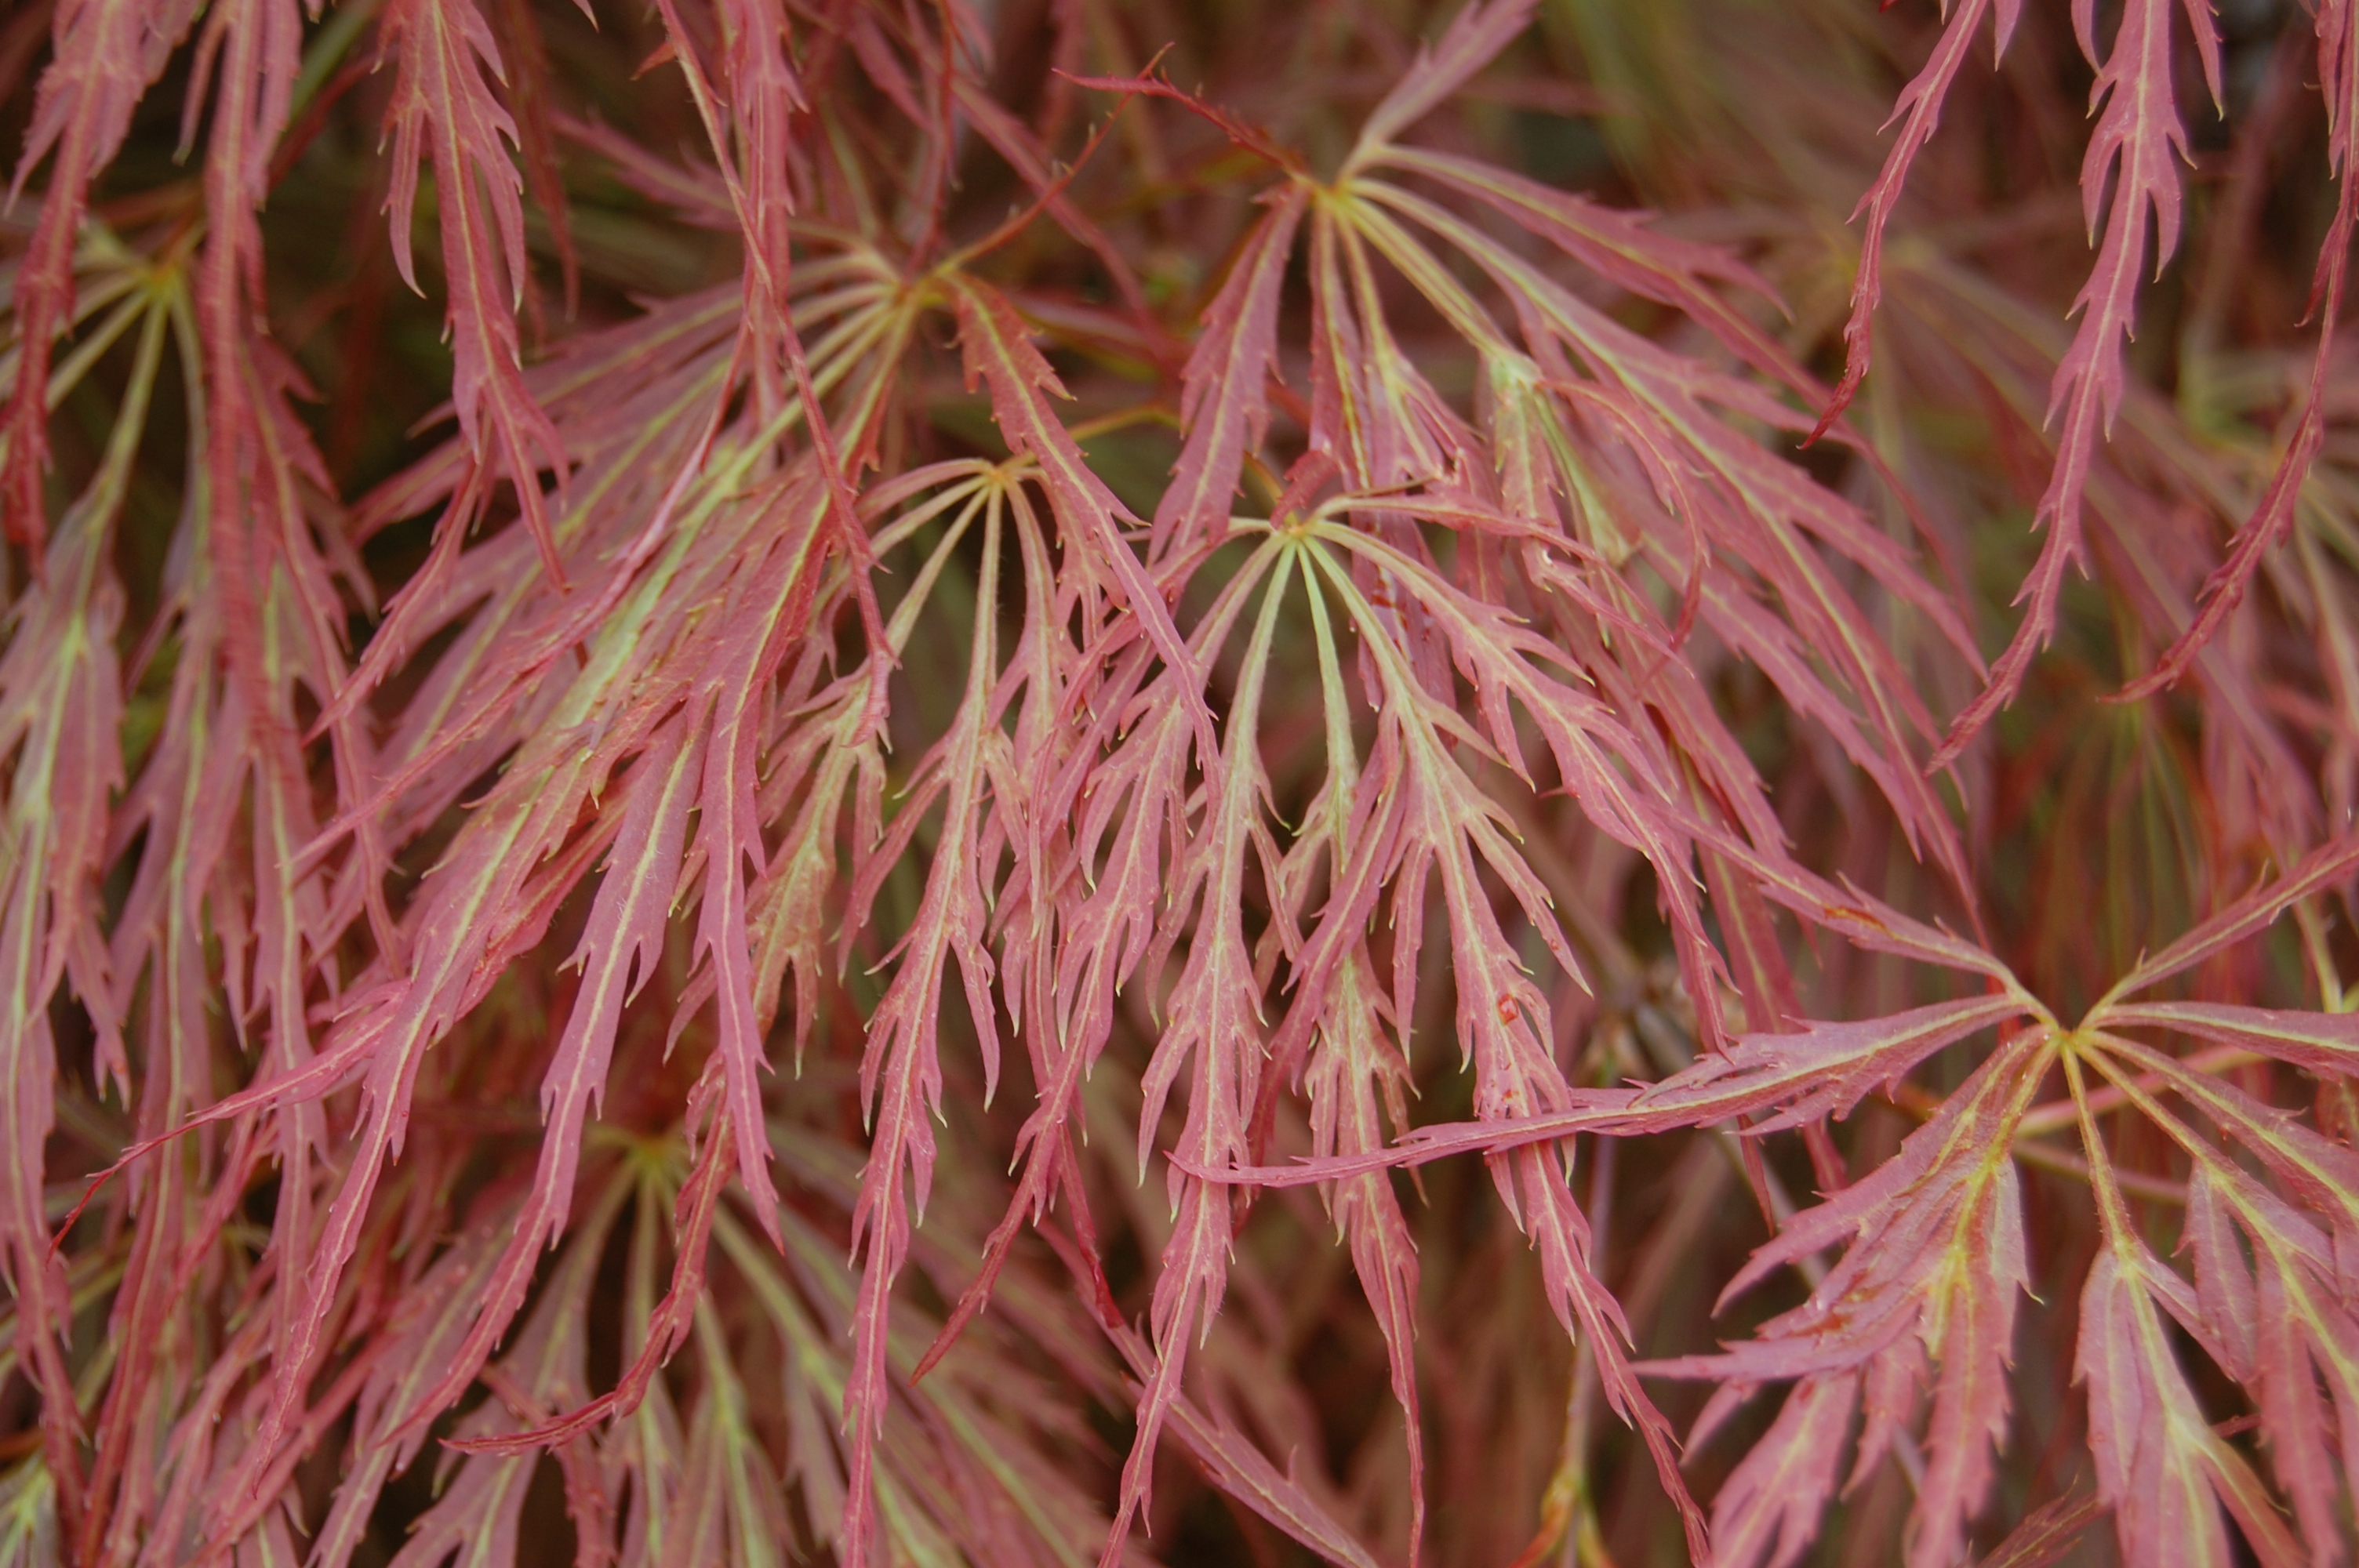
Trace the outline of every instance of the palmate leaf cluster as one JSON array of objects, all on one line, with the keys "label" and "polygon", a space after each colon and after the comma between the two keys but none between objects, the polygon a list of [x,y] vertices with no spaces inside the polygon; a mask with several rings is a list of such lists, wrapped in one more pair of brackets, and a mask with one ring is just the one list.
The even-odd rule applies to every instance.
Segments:
[{"label": "palmate leaf cluster", "polygon": [[1018,1],[50,0],[0,17],[0,103],[21,145],[5,231],[0,763],[0,1564],[683,1563],[1491,1562],[2331,1563],[2351,1552],[2359,1449],[2359,506],[2343,312],[2359,114],[2359,7],[1973,0],[1878,15],[1848,0],[1512,0],[1272,8]]}]

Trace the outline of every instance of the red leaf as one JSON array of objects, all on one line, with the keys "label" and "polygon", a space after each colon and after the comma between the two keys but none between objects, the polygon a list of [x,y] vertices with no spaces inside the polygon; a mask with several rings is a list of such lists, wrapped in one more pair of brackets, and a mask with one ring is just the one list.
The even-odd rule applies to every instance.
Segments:
[{"label": "red leaf", "polygon": [[463,438],[471,450],[505,468],[549,578],[561,586],[565,580],[538,477],[545,465],[564,480],[568,459],[562,438],[524,384],[513,301],[521,297],[527,278],[520,177],[501,142],[518,143],[516,124],[493,95],[483,71],[502,74],[495,44],[473,0],[394,0],[379,24],[383,46],[396,54],[400,67],[387,121],[395,142],[389,211],[396,263],[403,280],[418,289],[410,240],[420,160],[431,153],[454,362],[452,399]]},{"label": "red leaf", "polygon": [[[987,384],[1003,438],[1013,451],[1037,460],[1060,528],[1085,546],[1096,569],[1110,576],[1117,594],[1160,657],[1183,681],[1201,691],[1194,665],[1160,592],[1121,535],[1122,524],[1138,522],[1088,466],[1077,443],[1050,412],[1042,393],[1064,394],[1052,370],[1028,341],[1020,321],[1004,296],[977,282],[962,279],[954,296],[970,385],[979,379]],[[1200,742],[1208,755],[1215,749],[1200,697],[1194,705]]]},{"label": "red leaf", "polygon": [[[2096,70],[2091,103],[2101,111],[2082,164],[2084,213],[2093,239],[2104,209],[2104,230],[2095,264],[2073,307],[2082,317],[2071,349],[2056,371],[2048,417],[2063,415],[2051,476],[2034,517],[2049,531],[2038,561],[2016,598],[2029,606],[1984,690],[1956,718],[1930,765],[1936,771],[1947,765],[2019,689],[2033,658],[2053,634],[2065,574],[2083,557],[2082,510],[2098,442],[2109,437],[2124,395],[2125,341],[2134,335],[2136,293],[2151,237],[2158,272],[2177,250],[2183,197],[2177,164],[2189,155],[2176,103],[2170,37],[2173,0],[2127,0],[2110,48],[2101,56],[2094,38],[2093,0],[2075,0],[2074,19],[2083,50]],[[2182,0],[2217,97],[2218,47],[2212,11],[2198,0]]]},{"label": "red leaf", "polygon": [[1810,437],[1814,440],[1827,433],[1849,405],[1871,366],[1874,317],[1882,297],[1881,265],[1885,237],[1916,158],[1931,139],[1944,103],[1986,15],[1994,18],[1994,60],[2003,58],[2020,16],[2022,0],[1961,0],[1944,21],[1942,36],[1924,66],[1899,93],[1886,129],[1895,121],[1906,121],[1875,180],[1851,214],[1854,223],[1866,215],[1848,319],[1844,326],[1845,362],[1842,378]]},{"label": "red leaf", "polygon": [[455,1402],[477,1375],[525,1300],[543,1252],[563,1238],[571,1208],[586,1119],[603,1100],[614,1039],[625,1004],[651,977],[663,950],[689,814],[704,757],[703,735],[682,717],[657,733],[642,772],[629,779],[617,844],[571,961],[584,970],[571,1012],[542,1085],[540,1102],[545,1125],[533,1184],[497,1265],[477,1293],[480,1311],[462,1342],[439,1357],[439,1377],[417,1408],[438,1411]]},{"label": "red leaf", "polygon": [[[989,921],[984,885],[991,875],[981,844],[995,752],[1006,745],[992,702],[1001,674],[997,638],[1003,496],[995,486],[982,496],[984,526],[965,689],[950,730],[920,765],[900,820],[913,824],[939,795],[945,806],[922,900],[898,947],[899,968],[869,1018],[861,1071],[861,1101],[873,1119],[872,1144],[852,1218],[852,1254],[863,1261],[852,1364],[845,1382],[843,1422],[851,1449],[842,1553],[848,1562],[865,1562],[874,1521],[873,1462],[886,1402],[886,1346],[892,1284],[906,1259],[912,1225],[904,1170],[921,1219],[930,1191],[936,1155],[930,1119],[940,1116],[942,1080],[938,1054],[938,1027],[946,968],[955,955],[969,1013],[984,1055],[986,1099],[997,1081],[999,1040],[992,987],[995,968],[983,939]],[[871,864],[881,869],[899,860],[899,843],[889,838]],[[867,899],[854,893],[864,916]]]},{"label": "red leaf", "polygon": [[1245,457],[1260,446],[1267,423],[1266,379],[1277,373],[1276,338],[1279,291],[1307,191],[1296,183],[1274,192],[1269,211],[1256,223],[1223,287],[1203,314],[1203,330],[1187,362],[1180,410],[1187,438],[1155,515],[1152,555],[1158,557],[1224,535]]},{"label": "red leaf", "polygon": [[[1911,1519],[1907,1558],[1915,1568],[1938,1568],[1956,1560],[1994,1478],[1991,1445],[2005,1436],[2010,1402],[2007,1375],[2017,1293],[2029,1289],[2018,1180],[2009,1147],[2015,1127],[2054,1055],[2047,1033],[2031,1030],[2005,1045],[1880,1167],[1824,1204],[1798,1215],[1729,1283],[1723,1303],[1771,1273],[1836,1244],[1846,1249],[1803,1304],[1767,1322],[1756,1336],[1716,1356],[1693,1356],[1641,1368],[1658,1375],[1713,1379],[1737,1397],[1764,1381],[1882,1369],[1928,1356],[1937,1370],[1926,1434],[1929,1454]],[[1782,1435],[1775,1428],[1763,1445],[1797,1441],[1817,1422],[1799,1418]],[[1876,1454],[1864,1446],[1855,1472],[1864,1474]],[[1765,1456],[1762,1466],[1808,1462]]]},{"label": "red leaf", "polygon": [[1834,1492],[1858,1400],[1859,1381],[1855,1376],[1809,1377],[1795,1386],[1769,1431],[1724,1481],[1714,1501],[1712,1526],[1713,1568],[1789,1568],[1816,1539],[1820,1513]]},{"label": "red leaf", "polygon": [[[447,1440],[450,1447],[505,1455],[565,1443],[609,1419],[628,1418],[646,1399],[661,1368],[688,1339],[706,1289],[709,1243],[732,1165],[732,1145],[739,1141],[728,1119],[730,1112],[723,1094],[710,1094],[717,1104],[701,1149],[678,1195],[673,1219],[675,1260],[670,1286],[654,1312],[638,1353],[622,1373],[614,1389],[560,1416],[521,1431]],[[704,1099],[716,1084],[710,1072],[691,1099]]]},{"label": "red leaf", "polygon": [[2077,1491],[2042,1505],[2023,1519],[1992,1552],[1981,1560],[1978,1568],[2049,1568],[2065,1558],[2089,1527],[2106,1515],[2108,1508],[2094,1491]]},{"label": "red leaf", "polygon": [[2302,1556],[2276,1517],[2274,1506],[2241,1456],[2213,1432],[2189,1389],[2155,1307],[2155,1293],[2178,1283],[2144,1249],[2129,1241],[2101,1249],[2082,1290],[2075,1375],[2090,1394],[2090,1439],[2101,1493],[2112,1506],[2124,1559],[2163,1568],[2224,1568],[2235,1560],[2218,1507],[2228,1506],[2263,1564],[2295,1564]]},{"label": "red leaf", "polygon": [[74,257],[91,183],[114,157],[130,128],[134,110],[147,86],[158,79],[199,12],[198,0],[60,0],[52,19],[53,56],[40,81],[8,199],[13,203],[43,157],[57,153],[32,237],[16,266],[11,298],[21,356],[6,414],[0,519],[7,539],[38,554],[48,531],[41,483],[48,459],[49,367],[53,342],[72,306]]},{"label": "red leaf", "polygon": [[1364,122],[1359,141],[1345,167],[1345,178],[1409,126],[1449,99],[1464,82],[1491,61],[1528,26],[1538,0],[1469,0],[1431,49],[1421,48],[1416,59]]}]

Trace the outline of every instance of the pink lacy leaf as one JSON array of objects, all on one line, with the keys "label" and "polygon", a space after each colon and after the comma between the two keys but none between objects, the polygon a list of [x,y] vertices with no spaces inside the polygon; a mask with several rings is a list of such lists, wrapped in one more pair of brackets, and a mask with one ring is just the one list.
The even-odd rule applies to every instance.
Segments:
[{"label": "pink lacy leaf", "polygon": [[395,148],[388,209],[396,263],[404,282],[418,289],[411,239],[420,161],[430,156],[434,170],[454,366],[451,396],[462,436],[469,448],[504,468],[515,489],[527,527],[553,581],[565,580],[538,475],[545,466],[563,481],[569,460],[561,437],[525,384],[513,301],[521,297],[527,275],[520,177],[503,143],[517,145],[517,125],[492,92],[483,72],[502,73],[496,46],[473,0],[395,0],[380,22],[380,39],[399,61],[397,90],[387,114]]},{"label": "pink lacy leaf", "polygon": [[1866,218],[1844,332],[1845,362],[1842,377],[1812,433],[1812,440],[1823,436],[1843,414],[1868,372],[1872,359],[1874,315],[1882,298],[1882,257],[1886,234],[1916,158],[1933,135],[1944,102],[1986,16],[1994,18],[1994,59],[2003,58],[2021,16],[2021,0],[1961,0],[1947,15],[1940,38],[1928,61],[1900,92],[1886,128],[1895,121],[1906,121],[1876,178],[1851,216],[1854,222]]},{"label": "pink lacy leaf", "polygon": [[[2019,689],[2033,658],[2052,635],[2066,574],[2084,555],[2082,514],[2098,443],[2108,437],[2124,397],[2125,341],[2134,335],[2136,295],[2151,239],[2158,270],[2176,252],[2184,200],[2178,166],[2189,154],[2176,103],[2171,38],[2172,0],[2127,0],[2111,46],[2099,54],[2093,0],[2075,0],[2073,16],[2083,52],[2097,69],[2091,103],[2100,114],[2082,164],[2084,213],[2099,254],[2073,308],[2082,316],[2070,350],[2055,372],[2048,417],[2062,416],[2051,476],[2034,517],[2049,531],[2037,563],[2017,596],[2025,616],[1982,692],[1958,715],[1930,764],[1935,771],[1946,766]],[[2218,42],[2212,10],[2198,0],[2181,0],[2218,100]]]},{"label": "pink lacy leaf", "polygon": [[1408,127],[1437,108],[1527,28],[1537,7],[1537,0],[1470,0],[1430,49],[1421,48],[1417,58],[1363,124],[1359,142],[1347,168],[1358,167]]},{"label": "pink lacy leaf", "polygon": [[1204,313],[1203,330],[1188,360],[1180,406],[1186,442],[1154,516],[1154,557],[1224,535],[1245,457],[1260,446],[1267,423],[1266,380],[1277,372],[1276,341],[1280,286],[1307,194],[1303,186],[1289,184],[1277,193],[1235,261],[1229,277]]},{"label": "pink lacy leaf", "polygon": [[38,553],[49,529],[41,486],[48,459],[49,371],[51,350],[74,300],[74,256],[91,184],[122,147],[141,94],[161,73],[201,9],[195,0],[63,0],[53,12],[53,58],[42,74],[8,199],[13,203],[43,157],[57,153],[31,240],[16,267],[11,298],[21,357],[6,409],[5,469],[0,469],[0,519],[8,540]]},{"label": "pink lacy leaf", "polygon": [[[1729,1283],[1723,1303],[1772,1273],[1835,1244],[1846,1249],[1803,1304],[1769,1320],[1755,1336],[1713,1356],[1692,1356],[1640,1368],[1657,1375],[1712,1379],[1724,1387],[1705,1420],[1714,1422],[1756,1386],[1769,1380],[1802,1379],[1788,1400],[1828,1400],[1824,1381],[1847,1374],[1910,1378],[1926,1359],[1934,1368],[1924,1474],[1911,1515],[1907,1560],[1916,1568],[1937,1568],[1956,1560],[1995,1476],[1991,1445],[2004,1438],[2011,1402],[2007,1377],[2017,1294],[2029,1288],[2018,1179],[2009,1148],[2013,1130],[2054,1055],[2048,1036],[2034,1030],[2018,1036],[1985,1063],[1885,1164],[1822,1205],[1797,1215]],[[1829,1418],[1817,1413],[1779,1423],[1754,1452],[1818,1434]],[[1875,1420],[1875,1403],[1854,1474],[1864,1475],[1888,1442],[1892,1424]],[[1761,1466],[1811,1463],[1765,1455]]]}]

